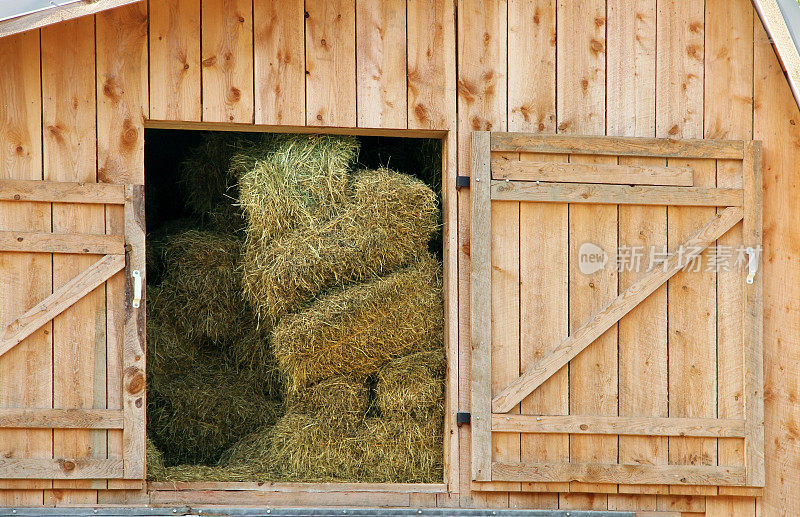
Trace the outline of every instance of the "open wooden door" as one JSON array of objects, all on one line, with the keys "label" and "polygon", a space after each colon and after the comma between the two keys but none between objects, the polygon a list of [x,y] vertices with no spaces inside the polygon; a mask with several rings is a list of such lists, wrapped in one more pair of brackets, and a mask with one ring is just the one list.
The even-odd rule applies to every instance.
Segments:
[{"label": "open wooden door", "polygon": [[763,388],[761,246],[761,154],[759,142],[554,136],[475,132],[472,141],[471,196],[471,408],[473,489],[616,492],[623,485],[638,485],[623,491],[667,493],[673,485],[759,487],[764,486]]},{"label": "open wooden door", "polygon": [[[0,483],[4,487],[46,488],[50,485],[15,483],[6,480],[52,480],[53,488],[116,488],[110,479],[145,479],[145,315],[142,294],[145,272],[143,186],[18,180],[0,180],[0,274],[3,282],[0,317]],[[58,232],[50,221],[54,212],[79,223],[87,210],[93,210],[105,222],[105,234]],[[31,293],[29,285],[42,283],[41,275],[46,275],[52,286],[49,293]],[[16,389],[18,385],[40,386],[42,390]],[[15,395],[42,392],[41,397]]]}]

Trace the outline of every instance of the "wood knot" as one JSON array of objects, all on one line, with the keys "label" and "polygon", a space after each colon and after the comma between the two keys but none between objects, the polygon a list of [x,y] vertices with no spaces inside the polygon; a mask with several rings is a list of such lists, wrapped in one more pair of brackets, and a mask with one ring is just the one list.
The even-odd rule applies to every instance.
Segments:
[{"label": "wood knot", "polygon": [[16,194],[13,196],[14,200],[20,200],[21,198],[22,197],[18,194]]},{"label": "wood knot", "polygon": [[24,238],[20,236],[20,237],[17,238],[18,243],[19,242],[23,242]]},{"label": "wood knot", "polygon": [[580,427],[580,429],[585,431],[586,430],[588,429],[588,425],[586,424],[581,424]]},{"label": "wood knot", "polygon": [[75,470],[76,466],[76,465],[73,461],[65,460],[60,460],[60,466],[63,471],[67,472],[71,472]]},{"label": "wood knot", "polygon": [[126,385],[126,391],[130,394],[135,394],[139,393],[143,391],[145,386],[145,379],[143,373],[138,369],[133,369],[133,372],[129,372],[128,379]]},{"label": "wood knot", "polygon": [[137,398],[135,402],[136,409],[137,408],[141,408],[143,404],[142,398]]}]

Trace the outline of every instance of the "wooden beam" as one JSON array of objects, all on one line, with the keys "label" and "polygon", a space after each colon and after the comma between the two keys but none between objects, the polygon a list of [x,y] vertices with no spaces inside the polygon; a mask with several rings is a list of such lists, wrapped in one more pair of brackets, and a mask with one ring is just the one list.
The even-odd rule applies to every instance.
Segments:
[{"label": "wooden beam", "polygon": [[63,203],[113,204],[124,205],[124,186],[116,184],[43,181],[30,180],[0,180],[0,201],[29,201]]},{"label": "wooden beam", "polygon": [[538,161],[492,160],[492,178],[497,179],[508,179],[513,181],[604,184],[693,186],[693,171],[691,167],[672,167],[649,165],[628,165],[548,162]]},{"label": "wooden beam", "polygon": [[0,231],[0,251],[78,254],[120,255],[124,254],[124,238],[120,235],[68,234]]},{"label": "wooden beam", "polygon": [[307,483],[285,482],[268,483],[256,482],[149,482],[147,487],[151,490],[172,491],[195,491],[216,490],[239,491],[277,492],[288,493],[316,493],[349,492],[417,493],[447,493],[447,486],[443,484],[409,483]]},{"label": "wooden beam", "polygon": [[559,154],[582,154],[615,156],[668,157],[723,159],[743,159],[743,141],[735,141],[702,139],[691,140],[687,139],[676,140],[634,137],[588,137],[569,135],[543,135],[531,133],[515,133],[491,132],[491,151],[502,151]]},{"label": "wooden beam", "polygon": [[471,164],[471,228],[470,232],[471,266],[471,299],[470,303],[471,339],[471,405],[472,479],[478,481],[489,481],[491,477],[492,443],[491,436],[491,335],[492,331],[491,306],[491,236],[490,166],[489,131],[472,132]]},{"label": "wooden beam", "polygon": [[0,408],[0,428],[74,429],[122,429],[123,425],[122,410],[93,409],[62,409],[40,408]]},{"label": "wooden beam", "polygon": [[758,254],[757,260],[759,267],[752,284],[745,284],[745,304],[742,322],[744,353],[744,398],[746,427],[745,442],[745,461],[747,476],[747,485],[752,486],[765,486],[765,466],[763,350],[763,278],[762,249],[762,153],[761,142],[748,142],[745,148],[745,157],[743,165],[744,201],[743,240],[746,245],[755,248]]},{"label": "wooden beam", "polygon": [[[139,308],[134,308],[130,300],[125,300],[124,315],[124,325],[122,402],[124,423],[122,443],[125,462],[124,479],[144,479],[146,475],[145,464],[146,435],[145,424],[145,387],[146,371],[145,358],[146,354],[145,313],[146,299],[143,295]],[[131,272],[137,270],[146,279],[144,185],[126,185],[126,196],[128,200],[124,207],[124,229],[125,239],[130,248],[128,256],[129,274],[125,276],[126,292],[133,292],[134,282]]]},{"label": "wooden beam", "polygon": [[745,485],[745,467],[681,465],[605,464],[583,463],[574,463],[508,464],[496,462],[492,464],[493,481],[523,481],[556,482],[576,481],[594,483],[637,484],[706,485]]},{"label": "wooden beam", "polygon": [[741,206],[743,197],[742,189],[729,189],[694,187],[644,186],[550,183],[537,184],[533,182],[493,180],[491,188],[491,200],[538,202],[609,204],[674,206],[718,206],[722,207]]},{"label": "wooden beam", "polygon": [[492,414],[492,432],[565,434],[594,434],[662,436],[741,437],[745,437],[745,421],[730,419],[676,418],[596,416],[588,415],[566,415],[562,416],[536,415]]},{"label": "wooden beam", "polygon": [[91,15],[106,10],[137,2],[142,0],[82,0],[82,1],[62,6],[56,6],[52,8],[16,17],[0,22],[0,38],[53,24],[59,23],[79,17]]},{"label": "wooden beam", "polygon": [[7,326],[0,340],[0,357],[7,352],[46,323],[63,312],[84,296],[92,291],[125,267],[125,257],[121,255],[106,255],[90,267],[81,273]]},{"label": "wooden beam", "polygon": [[110,459],[75,458],[65,459],[26,459],[0,458],[0,478],[5,479],[106,479],[121,478],[123,471],[123,461]]},{"label": "wooden beam", "polygon": [[[333,135],[378,136],[405,138],[427,138],[444,139],[449,131],[436,129],[398,129],[376,128],[337,127],[282,125],[273,125],[219,122],[197,122],[147,119],[144,124],[146,128],[153,129],[242,132],[257,133],[281,133],[314,134],[321,133]],[[313,119],[309,122],[313,124]]]},{"label": "wooden beam", "polygon": [[[497,413],[506,413],[547,379],[570,361],[680,270],[686,265],[687,255],[673,252],[663,264],[658,265],[616,298],[585,325],[559,344],[492,400],[492,410]],[[680,247],[698,254],[742,219],[742,208],[731,207],[717,214]]]}]

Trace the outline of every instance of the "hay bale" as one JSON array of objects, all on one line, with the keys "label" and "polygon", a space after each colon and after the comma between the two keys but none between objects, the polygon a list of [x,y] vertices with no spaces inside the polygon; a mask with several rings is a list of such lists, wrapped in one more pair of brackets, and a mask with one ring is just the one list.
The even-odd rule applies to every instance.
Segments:
[{"label": "hay bale", "polygon": [[446,366],[443,347],[436,350],[414,354],[392,360],[378,371],[376,387],[376,403],[383,417],[391,419],[408,419],[412,418],[423,419],[442,415],[444,411],[444,378]]},{"label": "hay bale", "polygon": [[292,228],[308,225],[317,220],[330,218],[346,200],[349,171],[358,154],[359,144],[355,137],[316,135],[266,135],[259,143],[243,150],[232,159],[231,171],[239,177],[239,200],[247,220],[248,246],[263,247],[280,234]]},{"label": "hay bale", "polygon": [[146,242],[146,249],[147,281],[148,285],[152,285],[159,284],[162,280],[165,272],[164,257],[164,246],[174,234],[182,233],[189,230],[202,228],[199,219],[187,217],[167,221],[158,228],[147,233]]},{"label": "hay bale", "polygon": [[163,457],[161,453],[155,445],[149,435],[146,439],[146,453],[147,475],[147,480],[160,481],[164,480],[166,472],[166,468],[164,464]]},{"label": "hay bale", "polygon": [[259,481],[265,479],[247,467],[241,468],[226,466],[215,466],[182,464],[169,467],[166,467],[161,481],[178,482],[196,482],[208,481],[231,482]]},{"label": "hay bale", "polygon": [[379,277],[415,261],[426,252],[427,244],[438,224],[437,196],[419,180],[383,169],[363,172],[354,180],[351,204],[333,219],[288,233],[275,240],[268,246],[247,246],[242,260],[244,293],[263,320],[274,324],[284,316],[298,310],[328,288],[345,285]]},{"label": "hay bale", "polygon": [[361,471],[358,481],[389,483],[441,483],[443,479],[443,418],[441,413],[438,418],[389,420],[382,418],[368,418],[355,437],[360,447],[362,454],[360,460],[367,468]]},{"label": "hay bale", "polygon": [[232,206],[237,198],[236,185],[237,181],[236,174],[229,169],[232,157],[245,148],[251,146],[257,137],[240,133],[220,132],[203,133],[201,144],[191,150],[181,166],[181,183],[186,193],[188,207],[198,216],[204,216],[221,206]]},{"label": "hay bale", "polygon": [[279,365],[297,389],[339,374],[367,377],[392,358],[416,352],[441,348],[443,340],[443,301],[440,263],[428,255],[415,264],[382,278],[336,291],[319,298],[306,309],[287,317],[274,329],[272,342]]},{"label": "hay bale", "polygon": [[263,327],[259,325],[254,315],[250,315],[237,324],[239,331],[223,342],[226,353],[226,359],[231,366],[251,377],[257,383],[261,386],[268,397],[275,400],[283,399],[284,389],[284,379],[277,362],[271,343],[269,334]]},{"label": "hay bale", "polygon": [[169,305],[169,310],[177,326],[187,332],[199,332],[215,341],[230,337],[233,332],[241,328],[241,322],[251,314],[241,296],[240,274],[236,270],[241,252],[241,241],[229,234],[209,231],[189,230],[172,236],[163,243],[163,257],[165,276],[162,284],[165,296],[160,302]]},{"label": "hay bale", "polygon": [[224,451],[243,436],[259,428],[273,423],[283,412],[282,404],[268,399],[256,383],[239,372],[214,369],[203,364],[185,365],[183,374],[151,387],[148,402],[148,427],[156,444],[163,452],[165,464],[169,466],[186,463],[211,465],[215,464]]},{"label": "hay bale", "polygon": [[295,413],[313,415],[332,422],[355,425],[359,424],[364,418],[369,406],[369,388],[363,379],[341,376],[326,379],[304,389],[288,391],[286,401],[288,413]]},{"label": "hay bale", "polygon": [[253,472],[263,472],[276,479],[287,481],[317,481],[358,480],[364,467],[360,463],[361,454],[355,435],[349,427],[333,425],[323,418],[307,415],[290,413],[281,418],[272,428],[264,429],[245,438],[230,450],[223,459],[226,465],[235,468],[248,468]]}]

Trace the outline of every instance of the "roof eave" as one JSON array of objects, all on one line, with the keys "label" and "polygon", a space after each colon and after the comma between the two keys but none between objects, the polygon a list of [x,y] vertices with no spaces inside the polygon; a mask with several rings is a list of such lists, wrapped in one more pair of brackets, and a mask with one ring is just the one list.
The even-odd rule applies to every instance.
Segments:
[{"label": "roof eave", "polygon": [[37,11],[5,20],[0,21],[0,38],[58,23],[84,16],[95,14],[102,11],[138,2],[144,0],[81,0],[81,1]]}]

